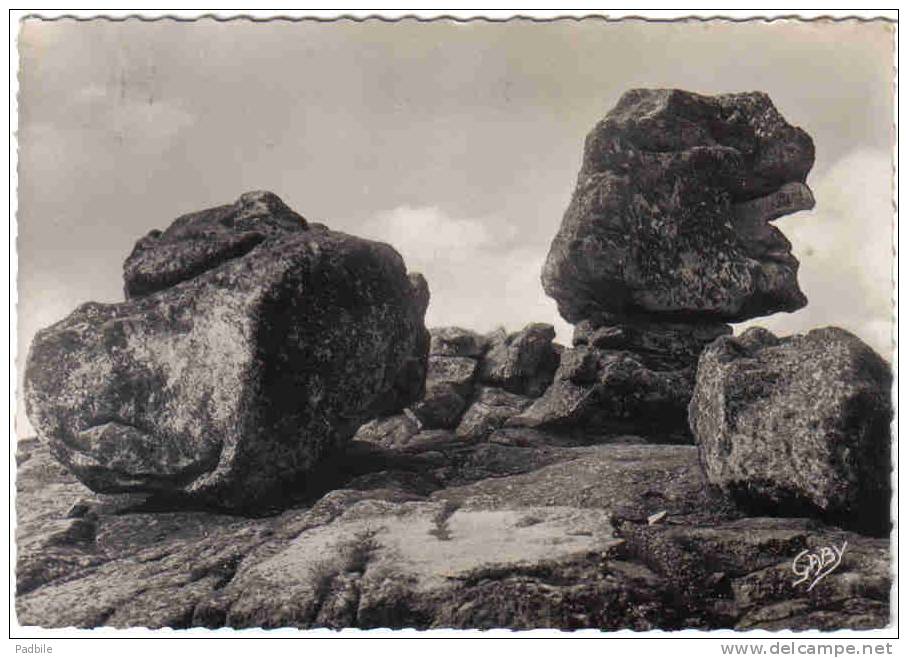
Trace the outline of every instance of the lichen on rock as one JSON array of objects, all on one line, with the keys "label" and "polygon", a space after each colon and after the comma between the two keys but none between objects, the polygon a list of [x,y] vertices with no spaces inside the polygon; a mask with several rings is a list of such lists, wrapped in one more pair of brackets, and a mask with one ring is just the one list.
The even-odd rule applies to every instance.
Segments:
[{"label": "lichen on rock", "polygon": [[[63,320],[36,335],[26,363],[25,398],[30,421],[58,458],[92,489],[105,492],[150,491],[230,508],[253,506],[301,483],[323,456],[351,437],[361,423],[378,414],[393,413],[421,393],[429,338],[423,323],[429,293],[421,277],[408,277],[402,258],[389,246],[314,226],[310,227],[271,194],[243,195],[237,203],[182,217],[156,239],[143,239],[127,261],[126,283],[134,298],[115,304],[87,303]],[[223,247],[254,233],[258,242],[245,252]],[[171,264],[164,276],[157,267],[162,261]]]}]

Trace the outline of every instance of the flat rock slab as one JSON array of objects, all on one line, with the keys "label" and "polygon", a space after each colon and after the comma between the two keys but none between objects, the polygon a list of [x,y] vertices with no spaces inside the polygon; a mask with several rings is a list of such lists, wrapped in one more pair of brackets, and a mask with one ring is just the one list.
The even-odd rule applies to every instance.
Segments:
[{"label": "flat rock slab", "polygon": [[[17,488],[17,613],[20,624],[50,627],[189,627],[594,628],[607,629],[879,627],[888,623],[888,543],[799,519],[748,519],[705,486],[691,446],[612,445],[546,446],[540,433],[525,447],[487,443],[465,444],[452,433],[438,432],[434,442],[392,450],[354,441],[334,477],[309,499],[268,518],[246,518],[199,511],[156,509],[142,496],[92,494],[50,458],[45,447],[32,440],[21,442]],[[803,550],[848,541],[842,566],[810,591],[792,584],[791,561]],[[92,520],[93,533],[60,534],[57,524],[69,517]]]},{"label": "flat rock slab", "polygon": [[490,573],[513,573],[549,564],[555,566],[580,560],[592,553],[602,554],[620,541],[613,536],[605,511],[555,507],[526,510],[462,511],[443,503],[427,502],[392,503],[366,499],[353,504],[330,524],[306,531],[275,553],[240,571],[220,596],[227,601],[226,625],[275,627],[293,626],[301,619],[311,619],[312,625],[345,626],[382,626],[387,615],[400,610],[398,623],[419,625],[419,617],[430,618],[449,608],[465,585]]}]

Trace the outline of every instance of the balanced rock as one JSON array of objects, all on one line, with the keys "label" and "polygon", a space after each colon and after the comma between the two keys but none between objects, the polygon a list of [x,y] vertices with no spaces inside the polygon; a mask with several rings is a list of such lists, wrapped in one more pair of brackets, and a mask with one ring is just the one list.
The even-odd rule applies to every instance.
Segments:
[{"label": "balanced rock", "polygon": [[489,338],[489,348],[482,363],[479,378],[482,383],[501,388],[513,393],[537,397],[543,393],[551,382],[559,362],[559,350],[553,343],[555,332],[553,325],[540,323],[531,323],[518,332],[507,334],[501,329]]},{"label": "balanced rock", "polygon": [[791,244],[770,222],[786,214],[813,207],[814,200],[805,180],[814,160],[814,144],[805,132],[788,124],[764,93],[727,94],[711,97],[671,89],[629,90],[587,136],[577,185],[542,270],[542,285],[566,320],[576,325],[573,344],[584,351],[570,360],[597,364],[585,382],[562,372],[546,395],[516,421],[534,425],[579,429],[638,421],[641,426],[682,435],[687,432],[686,412],[699,353],[712,341],[732,331],[727,323],[781,311],[794,311],[807,303],[797,284],[798,261],[790,254]]},{"label": "balanced rock", "polygon": [[55,456],[90,488],[100,492],[142,491],[178,495],[229,508],[243,508],[279,494],[283,487],[299,485],[327,451],[350,438],[365,419],[392,412],[422,390],[422,381],[405,381],[421,374],[429,339],[423,323],[429,293],[421,276],[409,277],[400,255],[391,247],[308,224],[270,193],[251,193],[234,204],[179,217],[168,230],[141,239],[124,267],[128,302],[111,304],[89,303],[35,336],[27,361],[25,395],[29,419]]},{"label": "balanced rock", "polygon": [[807,303],[797,284],[797,262],[784,235],[768,223],[785,214],[813,207],[813,195],[804,183],[814,160],[814,143],[804,131],[787,123],[764,93],[742,93],[708,96],[672,89],[634,89],[624,94],[614,109],[586,137],[582,165],[573,197],[550,249],[542,275],[543,286],[565,319],[572,323],[604,313],[623,315],[649,314],[669,320],[739,321],[779,311],[794,311]]},{"label": "balanced rock", "polygon": [[873,533],[886,532],[889,527],[890,476],[891,371],[885,361],[861,340],[843,329],[829,327],[781,339],[764,329],[753,327],[737,338],[723,336],[702,353],[689,418],[707,478],[749,509],[777,515],[817,515],[843,526]]}]

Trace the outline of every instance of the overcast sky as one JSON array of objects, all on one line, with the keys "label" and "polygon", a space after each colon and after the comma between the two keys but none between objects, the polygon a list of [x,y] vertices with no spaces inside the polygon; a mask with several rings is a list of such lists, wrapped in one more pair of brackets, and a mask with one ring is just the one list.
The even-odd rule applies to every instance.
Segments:
[{"label": "overcast sky", "polygon": [[18,241],[20,365],[34,331],[65,316],[80,302],[122,300],[121,264],[137,238],[187,212],[230,202],[246,190],[269,189],[306,217],[344,231],[388,241],[402,253],[410,269],[424,272],[433,293],[426,322],[431,326],[454,324],[482,330],[541,321],[556,324],[561,342],[570,342],[570,329],[540,288],[539,271],[575,183],[584,136],[629,87],[678,87],[702,93],[765,90],[788,121],[805,129],[817,144],[817,162],[808,180],[817,198],[817,208],[778,221],[801,262],[800,283],[810,301],[806,309],[755,321],[783,335],[833,323],[853,331],[890,359],[891,348],[892,190],[892,27],[879,23],[612,23],[590,20],[549,23],[321,23],[25,22],[20,33]]}]

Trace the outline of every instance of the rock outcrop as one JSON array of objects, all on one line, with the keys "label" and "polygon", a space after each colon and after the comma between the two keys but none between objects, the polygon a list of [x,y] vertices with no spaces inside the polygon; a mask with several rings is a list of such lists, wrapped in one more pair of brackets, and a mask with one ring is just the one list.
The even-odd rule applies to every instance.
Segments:
[{"label": "rock outcrop", "polygon": [[306,479],[324,455],[350,438],[364,420],[396,410],[420,394],[429,338],[422,321],[428,301],[428,287],[418,274],[408,278],[402,258],[391,247],[308,224],[270,193],[250,193],[234,204],[180,217],[164,233],[154,232],[140,241],[124,266],[128,301],[114,304],[87,303],[63,320],[37,334],[28,354],[24,396],[30,421],[56,457],[89,487],[100,492],[151,491],[229,508],[257,505]]},{"label": "rock outcrop", "polygon": [[890,455],[891,389],[892,375],[886,362],[858,338],[843,329],[829,327],[780,339],[765,329],[751,328],[738,337],[721,337],[701,355],[695,392],[690,404],[690,421],[708,480],[733,496],[744,508],[761,513],[818,516],[848,528],[875,533],[888,533],[891,470]]},{"label": "rock outcrop", "polygon": [[458,327],[437,327],[430,330],[431,341],[430,346],[430,354],[436,356],[467,357],[478,359],[482,357],[488,348],[488,338],[472,331]]},{"label": "rock outcrop", "polygon": [[483,360],[480,372],[480,381],[488,385],[492,385],[517,394],[537,397],[543,393],[551,382],[559,362],[559,351],[552,342],[555,336],[555,329],[551,324],[531,323],[518,332],[507,334],[503,331],[496,332],[489,339],[489,348]]},{"label": "rock outcrop", "polygon": [[424,398],[412,406],[412,410],[424,427],[432,429],[455,428],[473,393],[475,379],[479,365],[476,359],[469,357],[430,355],[429,357]]},{"label": "rock outcrop", "polygon": [[[600,353],[595,360],[626,363],[620,370],[636,372],[631,378],[640,387],[652,381],[654,389],[638,393],[666,410],[664,427],[673,424],[675,432],[686,433],[685,415],[698,355],[709,342],[732,330],[725,324],[779,311],[794,311],[807,303],[797,284],[797,261],[790,252],[791,244],[770,222],[786,214],[813,207],[814,200],[805,180],[815,158],[811,137],[786,122],[764,93],[741,93],[709,97],[679,90],[629,90],[587,136],[577,186],[542,270],[542,285],[565,319],[577,325],[573,345]],[[630,399],[614,408],[619,415],[578,413],[573,407],[600,398],[626,397],[623,375],[613,383],[606,377],[595,377],[594,390],[566,377],[541,400],[532,417],[539,423],[605,422],[606,426],[627,417],[620,415],[637,406],[643,414],[650,407]]]},{"label": "rock outcrop", "polygon": [[[304,498],[273,517],[243,518],[210,512],[155,509],[139,495],[94,495],[51,459],[45,447],[32,440],[21,442],[17,497],[17,615],[20,624],[48,627],[298,627],[650,629],[721,628],[813,629],[872,628],[888,625],[890,577],[887,541],[846,532],[803,519],[745,518],[705,485],[694,446],[547,444],[559,438],[526,430],[507,430],[509,436],[466,445],[450,432],[438,431],[434,443],[390,450],[354,440],[320,469],[321,481]],[[790,565],[800,553],[848,543],[839,566],[809,590],[810,582],[797,583]]]},{"label": "rock outcrop", "polygon": [[28,357],[25,384],[27,412],[40,437],[17,444],[16,615],[20,625],[50,628],[401,628],[838,630],[879,628],[890,624],[889,518],[891,371],[882,359],[852,334],[831,327],[784,339],[755,328],[734,339],[727,323],[805,305],[789,243],[769,222],[814,204],[805,180],[814,158],[810,137],[785,122],[764,93],[701,96],[676,90],[631,90],[588,136],[577,187],[544,267],[543,285],[575,330],[571,348],[557,345],[551,324],[483,335],[455,327],[424,329],[429,289],[392,248],[310,223],[269,192],[246,193],[234,204],[187,215],[141,239],[124,265],[125,303],[90,303],[36,336]]},{"label": "rock outcrop", "polygon": [[418,422],[417,428],[404,439],[400,429],[411,426],[399,418],[393,421],[378,420],[363,427],[357,438],[386,445],[398,445],[420,430],[457,429],[458,436],[466,440],[483,438],[503,425],[508,418],[521,412],[537,397],[543,394],[552,382],[559,363],[562,347],[554,343],[555,331],[551,324],[532,323],[518,331],[509,333],[502,328],[485,335],[457,327],[438,327],[430,330],[430,344],[424,395],[409,407],[409,412]]},{"label": "rock outcrop", "polygon": [[564,353],[553,383],[545,393],[523,412],[509,419],[506,425],[562,431],[638,433],[659,438],[666,442],[689,442],[686,432],[678,431],[687,421],[686,408],[693,386],[694,373],[690,368],[674,371],[651,370],[631,352],[602,350],[581,345]]},{"label": "rock outcrop", "polygon": [[484,439],[501,427],[511,418],[521,413],[533,402],[532,398],[508,392],[502,389],[491,387],[483,387],[473,403],[463,415],[456,429],[456,435],[461,438],[471,440]]}]

